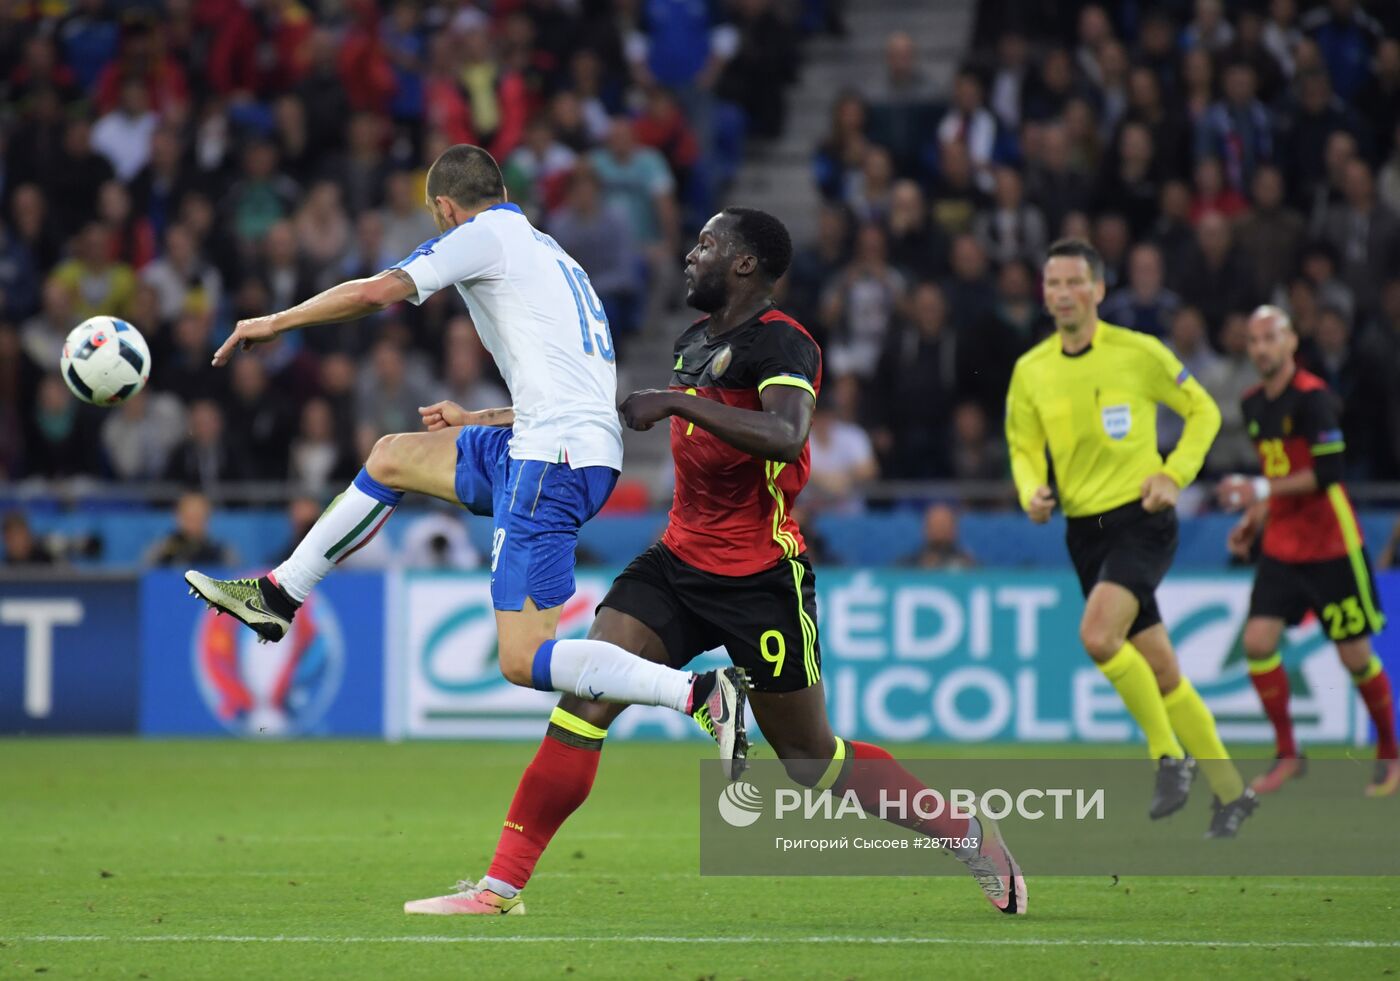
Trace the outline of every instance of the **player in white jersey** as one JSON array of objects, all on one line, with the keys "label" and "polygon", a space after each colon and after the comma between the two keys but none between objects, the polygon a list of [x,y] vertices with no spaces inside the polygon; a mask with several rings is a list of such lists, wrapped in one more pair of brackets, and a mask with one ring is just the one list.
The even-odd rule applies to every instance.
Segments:
[{"label": "player in white jersey", "polygon": [[422,244],[408,258],[374,277],[342,283],[284,312],[240,322],[214,356],[214,365],[291,329],[361,317],[405,300],[417,304],[452,284],[464,299],[484,344],[495,359],[512,397],[513,407],[472,413],[448,401],[420,409],[428,432],[384,436],[354,481],[329,507],[286,561],[262,578],[220,580],[192,570],[185,577],[193,593],[252,628],[265,641],[281,641],[310,590],[340,561],[375,535],[408,490],[459,503],[477,514],[494,516],[491,591],[496,614],[501,672],[512,683],[604,701],[667,706],[694,716],[716,739],[736,776],[748,748],[742,725],[746,682],[734,669],[697,676],[650,662],[602,640],[555,640],[561,606],[574,592],[574,556],[579,528],[603,506],[619,477],[622,455],[613,346],[604,309],[579,263],[507,201],[499,168],[488,153],[478,147],[456,144],[437,158],[427,177],[427,202],[441,235]]}]

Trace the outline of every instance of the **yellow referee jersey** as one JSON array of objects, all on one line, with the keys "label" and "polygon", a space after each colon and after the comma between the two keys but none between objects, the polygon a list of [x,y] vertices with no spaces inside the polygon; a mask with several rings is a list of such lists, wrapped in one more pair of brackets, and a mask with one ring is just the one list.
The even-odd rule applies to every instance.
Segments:
[{"label": "yellow referee jersey", "polygon": [[[1222,422],[1214,400],[1161,341],[1147,335],[1099,321],[1091,346],[1075,356],[1064,353],[1058,332],[1037,345],[1017,360],[1007,398],[1006,429],[1013,474],[1022,508],[1027,508],[1036,488],[1047,484],[1046,446],[1054,463],[1060,505],[1067,516],[1076,517],[1105,512],[1139,498],[1142,480],[1164,470],[1182,488],[1195,478]],[[1164,464],[1157,448],[1156,417],[1159,402],[1182,415],[1186,423],[1179,442]]]}]

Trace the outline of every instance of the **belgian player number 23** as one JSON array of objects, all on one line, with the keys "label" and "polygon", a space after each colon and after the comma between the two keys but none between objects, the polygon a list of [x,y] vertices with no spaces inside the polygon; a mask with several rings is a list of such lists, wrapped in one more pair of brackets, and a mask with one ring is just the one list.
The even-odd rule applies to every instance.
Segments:
[{"label": "belgian player number 23", "polygon": [[1275,438],[1262,440],[1259,445],[1263,461],[1264,476],[1271,478],[1285,476],[1290,472],[1290,463],[1283,440]]}]

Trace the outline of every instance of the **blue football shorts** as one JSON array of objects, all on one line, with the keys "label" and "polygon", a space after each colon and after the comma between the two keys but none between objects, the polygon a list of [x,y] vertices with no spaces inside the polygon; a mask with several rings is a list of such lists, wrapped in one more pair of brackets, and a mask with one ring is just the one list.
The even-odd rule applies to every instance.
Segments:
[{"label": "blue football shorts", "polygon": [[575,593],[575,551],[580,527],[603,507],[619,478],[618,471],[602,466],[574,468],[565,463],[512,459],[509,454],[510,427],[464,427],[457,439],[456,492],[461,503],[473,513],[494,518],[491,563],[491,593],[495,610],[520,611],[527,596],[540,610],[560,606]]}]

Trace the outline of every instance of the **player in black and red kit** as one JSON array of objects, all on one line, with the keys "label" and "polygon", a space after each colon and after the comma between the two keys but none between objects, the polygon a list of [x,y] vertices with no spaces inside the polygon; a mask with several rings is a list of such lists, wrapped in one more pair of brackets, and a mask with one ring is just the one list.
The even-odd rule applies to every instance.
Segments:
[{"label": "player in black and red kit", "polygon": [[[663,538],[628,565],[603,600],[590,633],[653,661],[678,666],[719,645],[751,677],[750,706],[759,725],[793,780],[808,787],[854,792],[866,810],[878,815],[881,797],[911,799],[925,787],[880,747],[840,738],[830,731],[822,682],[813,571],[791,509],[809,474],[808,434],[822,373],[821,350],[800,324],[773,306],[772,289],[789,265],[792,249],[787,229],[771,214],[730,207],[707,222],[686,259],[687,302],[707,315],[685,331],[676,342],[671,388],[633,393],[620,408],[628,427],[643,431],[668,418],[676,478],[674,502]],[[542,746],[518,786],[488,875],[474,885],[464,884],[486,910],[503,912],[524,886],[555,831],[585,800],[594,780],[606,731],[623,706],[566,696],[555,711]],[[1026,912],[1025,880],[990,820],[942,817],[925,821],[913,816],[896,822],[928,836],[972,841],[971,846],[954,849],[997,910],[1015,915]]]},{"label": "player in black and red kit", "polygon": [[1390,682],[1368,639],[1384,624],[1359,526],[1341,480],[1344,445],[1336,399],[1321,379],[1295,366],[1297,339],[1286,313],[1268,305],[1253,312],[1248,325],[1248,352],[1264,383],[1244,394],[1243,417],[1260,456],[1261,477],[1228,476],[1216,489],[1223,506],[1246,511],[1229,536],[1230,551],[1247,558],[1262,532],[1260,556],[1244,638],[1252,680],[1276,732],[1277,762],[1251,785],[1257,793],[1270,793],[1304,772],[1305,762],[1294,740],[1288,705],[1290,685],[1277,648],[1285,626],[1298,623],[1309,611],[1315,613],[1354,679],[1378,732],[1377,763],[1367,796],[1388,796],[1400,788],[1400,776]]}]

